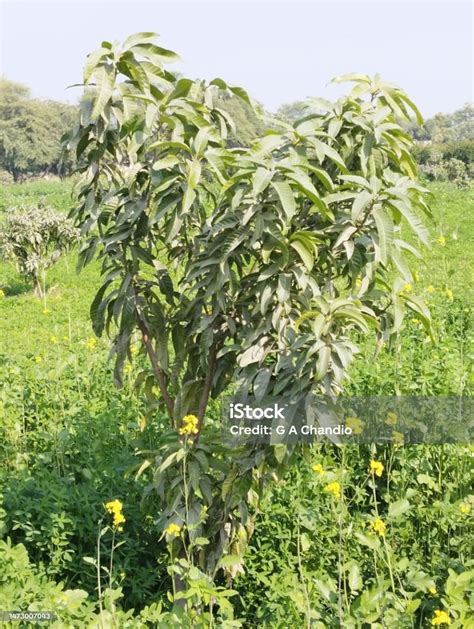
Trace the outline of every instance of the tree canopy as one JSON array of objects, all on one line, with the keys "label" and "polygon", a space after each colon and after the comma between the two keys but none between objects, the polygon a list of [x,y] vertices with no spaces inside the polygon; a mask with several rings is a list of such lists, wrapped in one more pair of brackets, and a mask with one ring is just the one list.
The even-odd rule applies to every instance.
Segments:
[{"label": "tree canopy", "polygon": [[27,175],[49,172],[57,173],[60,156],[60,144],[62,135],[71,127],[76,108],[70,105],[50,100],[42,100],[32,99],[28,87],[2,78],[0,82],[0,168],[8,172],[17,180]]}]

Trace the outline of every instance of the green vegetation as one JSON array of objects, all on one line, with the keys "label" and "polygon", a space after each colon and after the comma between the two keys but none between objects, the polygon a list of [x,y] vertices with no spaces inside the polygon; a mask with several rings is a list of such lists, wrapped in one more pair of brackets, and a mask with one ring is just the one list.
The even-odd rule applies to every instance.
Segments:
[{"label": "green vegetation", "polygon": [[[83,557],[96,557],[97,523],[105,515],[104,502],[120,497],[126,521],[119,539],[126,542],[114,552],[112,588],[104,603],[103,619],[113,613],[123,627],[155,626],[169,586],[166,571],[167,551],[154,523],[152,501],[139,508],[147,472],[138,482],[125,472],[140,463],[135,451],[154,447],[165,418],[158,413],[146,419],[143,399],[133,391],[133,380],[141,365],[134,360],[122,390],[115,389],[105,341],[96,342],[89,325],[89,305],[100,283],[99,268],[93,263],[78,276],[75,271],[76,253],[71,253],[50,272],[46,311],[8,264],[0,265],[0,283],[6,296],[0,300],[1,422],[1,492],[3,496],[1,558],[4,569],[0,582],[0,601],[8,608],[26,609],[34,602],[38,609],[55,609],[69,626],[90,626],[98,616],[96,568]],[[339,520],[345,532],[343,547],[347,594],[355,619],[376,617],[383,604],[389,607],[393,625],[403,621],[385,580],[390,578],[381,546],[368,535],[374,505],[367,470],[373,456],[386,467],[375,485],[382,515],[387,503],[407,499],[411,508],[388,521],[385,539],[394,551],[393,564],[410,596],[412,613],[406,622],[425,627],[437,609],[448,611],[459,627],[468,626],[466,618],[472,540],[471,448],[460,446],[381,448],[374,453],[366,447],[341,449],[326,446],[313,448],[264,498],[248,548],[244,573],[234,580],[236,616],[251,624],[273,627],[301,626],[305,621],[305,586],[313,609],[327,626],[337,626],[338,596]],[[375,347],[370,341],[353,366],[350,391],[367,393],[472,394],[474,386],[472,360],[474,336],[472,332],[473,203],[469,193],[446,184],[432,186],[434,223],[430,231],[434,245],[417,268],[419,279],[413,286],[429,300],[437,342],[432,345],[416,321],[406,320],[398,348],[384,349],[375,364],[371,359]],[[56,209],[67,211],[69,185],[35,184],[34,193],[56,198]],[[337,477],[344,490],[344,504],[335,501],[323,488]],[[28,197],[31,184],[3,189],[3,198]],[[110,531],[100,540],[104,565],[108,566],[111,538]],[[367,536],[351,538],[349,529]],[[128,618],[122,610],[136,609]],[[320,464],[325,474],[311,468]]]},{"label": "green vegetation", "polygon": [[27,280],[31,278],[36,296],[45,298],[46,293],[46,278],[47,270],[55,264],[63,253],[79,241],[79,232],[72,224],[70,219],[51,208],[40,206],[28,208],[10,209],[0,227],[0,249],[5,260],[13,262],[20,275]]},{"label": "green vegetation", "polygon": [[[126,542],[113,553],[112,588],[103,602],[105,627],[112,613],[122,627],[156,626],[170,586],[166,572],[167,548],[154,523],[156,506],[152,499],[139,506],[147,472],[138,481],[128,472],[142,462],[135,451],[153,448],[166,420],[160,412],[146,418],[143,398],[133,391],[133,380],[142,365],[136,354],[121,390],[115,388],[105,342],[94,339],[89,323],[89,305],[100,284],[99,267],[93,262],[78,277],[74,251],[50,271],[46,310],[8,264],[0,264],[0,283],[6,296],[0,299],[1,457],[0,492],[3,496],[1,558],[0,601],[5,608],[26,609],[34,602],[37,609],[56,609],[64,626],[89,627],[98,617],[96,568],[87,558],[95,559],[99,519],[111,523],[102,505],[115,498],[121,499],[126,522],[117,540]],[[234,578],[236,616],[249,625],[280,627],[303,626],[309,597],[313,625],[337,626],[340,590],[338,562],[342,555],[344,623],[377,622],[383,608],[393,626],[427,626],[437,610],[448,610],[453,626],[468,627],[470,577],[474,499],[471,494],[472,448],[465,446],[356,448],[337,448],[329,445],[311,448],[264,498],[248,546],[244,572]],[[399,344],[394,350],[384,349],[374,364],[372,341],[356,359],[351,375],[350,391],[368,393],[473,394],[472,290],[474,210],[470,194],[447,184],[432,186],[434,223],[430,230],[433,246],[417,269],[419,280],[414,286],[430,303],[437,342],[433,345],[416,321],[406,319]],[[368,467],[371,459],[382,461],[385,471],[374,481],[380,517],[387,525],[385,538],[395,572],[397,598],[401,596],[400,577],[412,611],[402,611],[390,590],[384,539],[370,531],[375,506]],[[67,211],[69,184],[35,184],[34,193],[56,198],[56,209]],[[2,190],[3,198],[27,197],[32,186],[16,186]],[[108,568],[112,534],[109,530],[101,539],[102,562]],[[340,482],[344,497],[341,503],[323,489],[332,482]],[[386,516],[387,503],[398,503],[399,515]],[[344,531],[342,548],[338,531]],[[104,590],[109,578],[103,574]]]},{"label": "green vegetation", "polygon": [[28,175],[37,175],[58,172],[60,157],[60,143],[61,137],[72,125],[76,115],[76,108],[59,102],[34,100],[30,96],[29,89],[22,85],[1,78],[0,83],[0,171],[6,171],[16,181]]},{"label": "green vegetation", "polygon": [[[400,430],[405,417],[389,411],[383,419],[389,437],[386,443],[289,445],[228,444],[222,437],[223,395],[286,396],[313,404],[315,394],[471,396],[474,388],[472,311],[473,201],[468,177],[461,184],[431,183],[428,190],[418,183],[411,138],[399,125],[420,113],[401,89],[361,74],[340,78],[356,83],[350,94],[333,104],[321,102],[310,115],[253,139],[254,128],[239,148],[225,102],[244,111],[253,105],[245,92],[217,78],[209,84],[178,77],[164,67],[176,54],[156,45],[153,33],[138,33],[120,45],[107,42],[87,59],[80,119],[66,142],[76,162],[74,202],[69,183],[7,184],[0,193],[0,221],[3,231],[0,289],[0,609],[55,611],[54,627],[350,627],[469,627],[474,613],[472,444],[410,445]],[[84,235],[79,247],[65,254],[43,279],[41,301],[9,261],[11,248],[28,230],[8,232],[12,205],[39,207],[47,203],[59,224],[68,212]],[[28,236],[21,259],[48,234],[36,230]],[[366,424],[354,414],[344,422],[362,435]],[[13,86],[19,101],[28,96]]]}]

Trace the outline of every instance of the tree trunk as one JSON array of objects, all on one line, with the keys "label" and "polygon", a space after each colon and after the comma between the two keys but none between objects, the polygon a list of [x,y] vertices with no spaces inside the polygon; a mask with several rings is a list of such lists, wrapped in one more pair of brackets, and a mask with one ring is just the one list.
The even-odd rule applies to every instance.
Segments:
[{"label": "tree trunk", "polygon": [[43,287],[41,281],[38,277],[37,275],[33,275],[33,279],[34,293],[35,296],[40,299],[44,297]]}]

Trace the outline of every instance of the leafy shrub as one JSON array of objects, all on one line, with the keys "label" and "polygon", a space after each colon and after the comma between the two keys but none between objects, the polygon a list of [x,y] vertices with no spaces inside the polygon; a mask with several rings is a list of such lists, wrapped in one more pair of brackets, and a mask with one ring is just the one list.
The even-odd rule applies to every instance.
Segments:
[{"label": "leafy shrub", "polygon": [[13,183],[14,179],[12,175],[7,171],[3,170],[0,169],[0,185],[8,185],[12,183]]},{"label": "leafy shrub", "polygon": [[18,271],[24,278],[32,278],[35,294],[40,297],[44,297],[46,290],[46,272],[59,258],[66,251],[78,240],[79,233],[70,220],[50,208],[41,207],[18,209],[14,208],[7,211],[4,224],[0,228],[0,252],[4,259],[14,262]]},{"label": "leafy shrub", "polygon": [[420,168],[421,173],[425,175],[430,181],[448,181],[454,183],[458,188],[469,187],[469,181],[472,175],[470,166],[466,164],[462,161],[453,157],[445,159],[441,153],[432,153],[430,157]]}]

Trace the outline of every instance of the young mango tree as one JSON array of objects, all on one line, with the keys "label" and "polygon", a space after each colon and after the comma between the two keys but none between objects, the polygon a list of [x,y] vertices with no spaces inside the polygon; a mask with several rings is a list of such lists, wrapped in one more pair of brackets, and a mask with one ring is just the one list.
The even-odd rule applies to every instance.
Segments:
[{"label": "young mango tree", "polygon": [[431,316],[422,301],[413,294],[409,255],[420,255],[403,236],[411,231],[424,245],[429,241],[421,217],[429,214],[425,190],[416,181],[416,166],[410,154],[411,140],[399,125],[418,110],[400,88],[360,74],[340,78],[356,83],[350,94],[334,103],[318,101],[311,104],[316,111],[279,131],[271,130],[247,148],[229,148],[226,141],[233,121],[218,105],[221,93],[231,93],[249,102],[247,94],[217,78],[209,83],[180,78],[166,68],[177,55],[156,45],[152,32],[130,36],[123,45],[107,43],[88,57],[84,75],[85,94],[78,122],[67,143],[78,159],[77,207],[72,214],[85,240],[80,252],[80,267],[97,256],[102,262],[103,282],[90,308],[95,334],[110,334],[117,384],[121,384],[123,367],[138,337],[145,367],[137,377],[150,403],[150,418],[158,422],[160,407],[168,417],[155,451],[148,454],[138,473],[153,473],[149,491],[161,501],[156,523],[170,547],[174,600],[181,601],[181,612],[208,622],[217,607],[222,618],[232,618],[231,591],[216,577],[224,572],[229,582],[242,567],[246,544],[253,530],[252,513],[267,482],[292,461],[292,448],[272,445],[225,447],[219,430],[221,421],[209,411],[211,400],[219,400],[227,391],[262,396],[311,396],[317,393],[340,393],[360,335],[372,331],[381,344],[396,335],[408,306],[429,330]]}]

